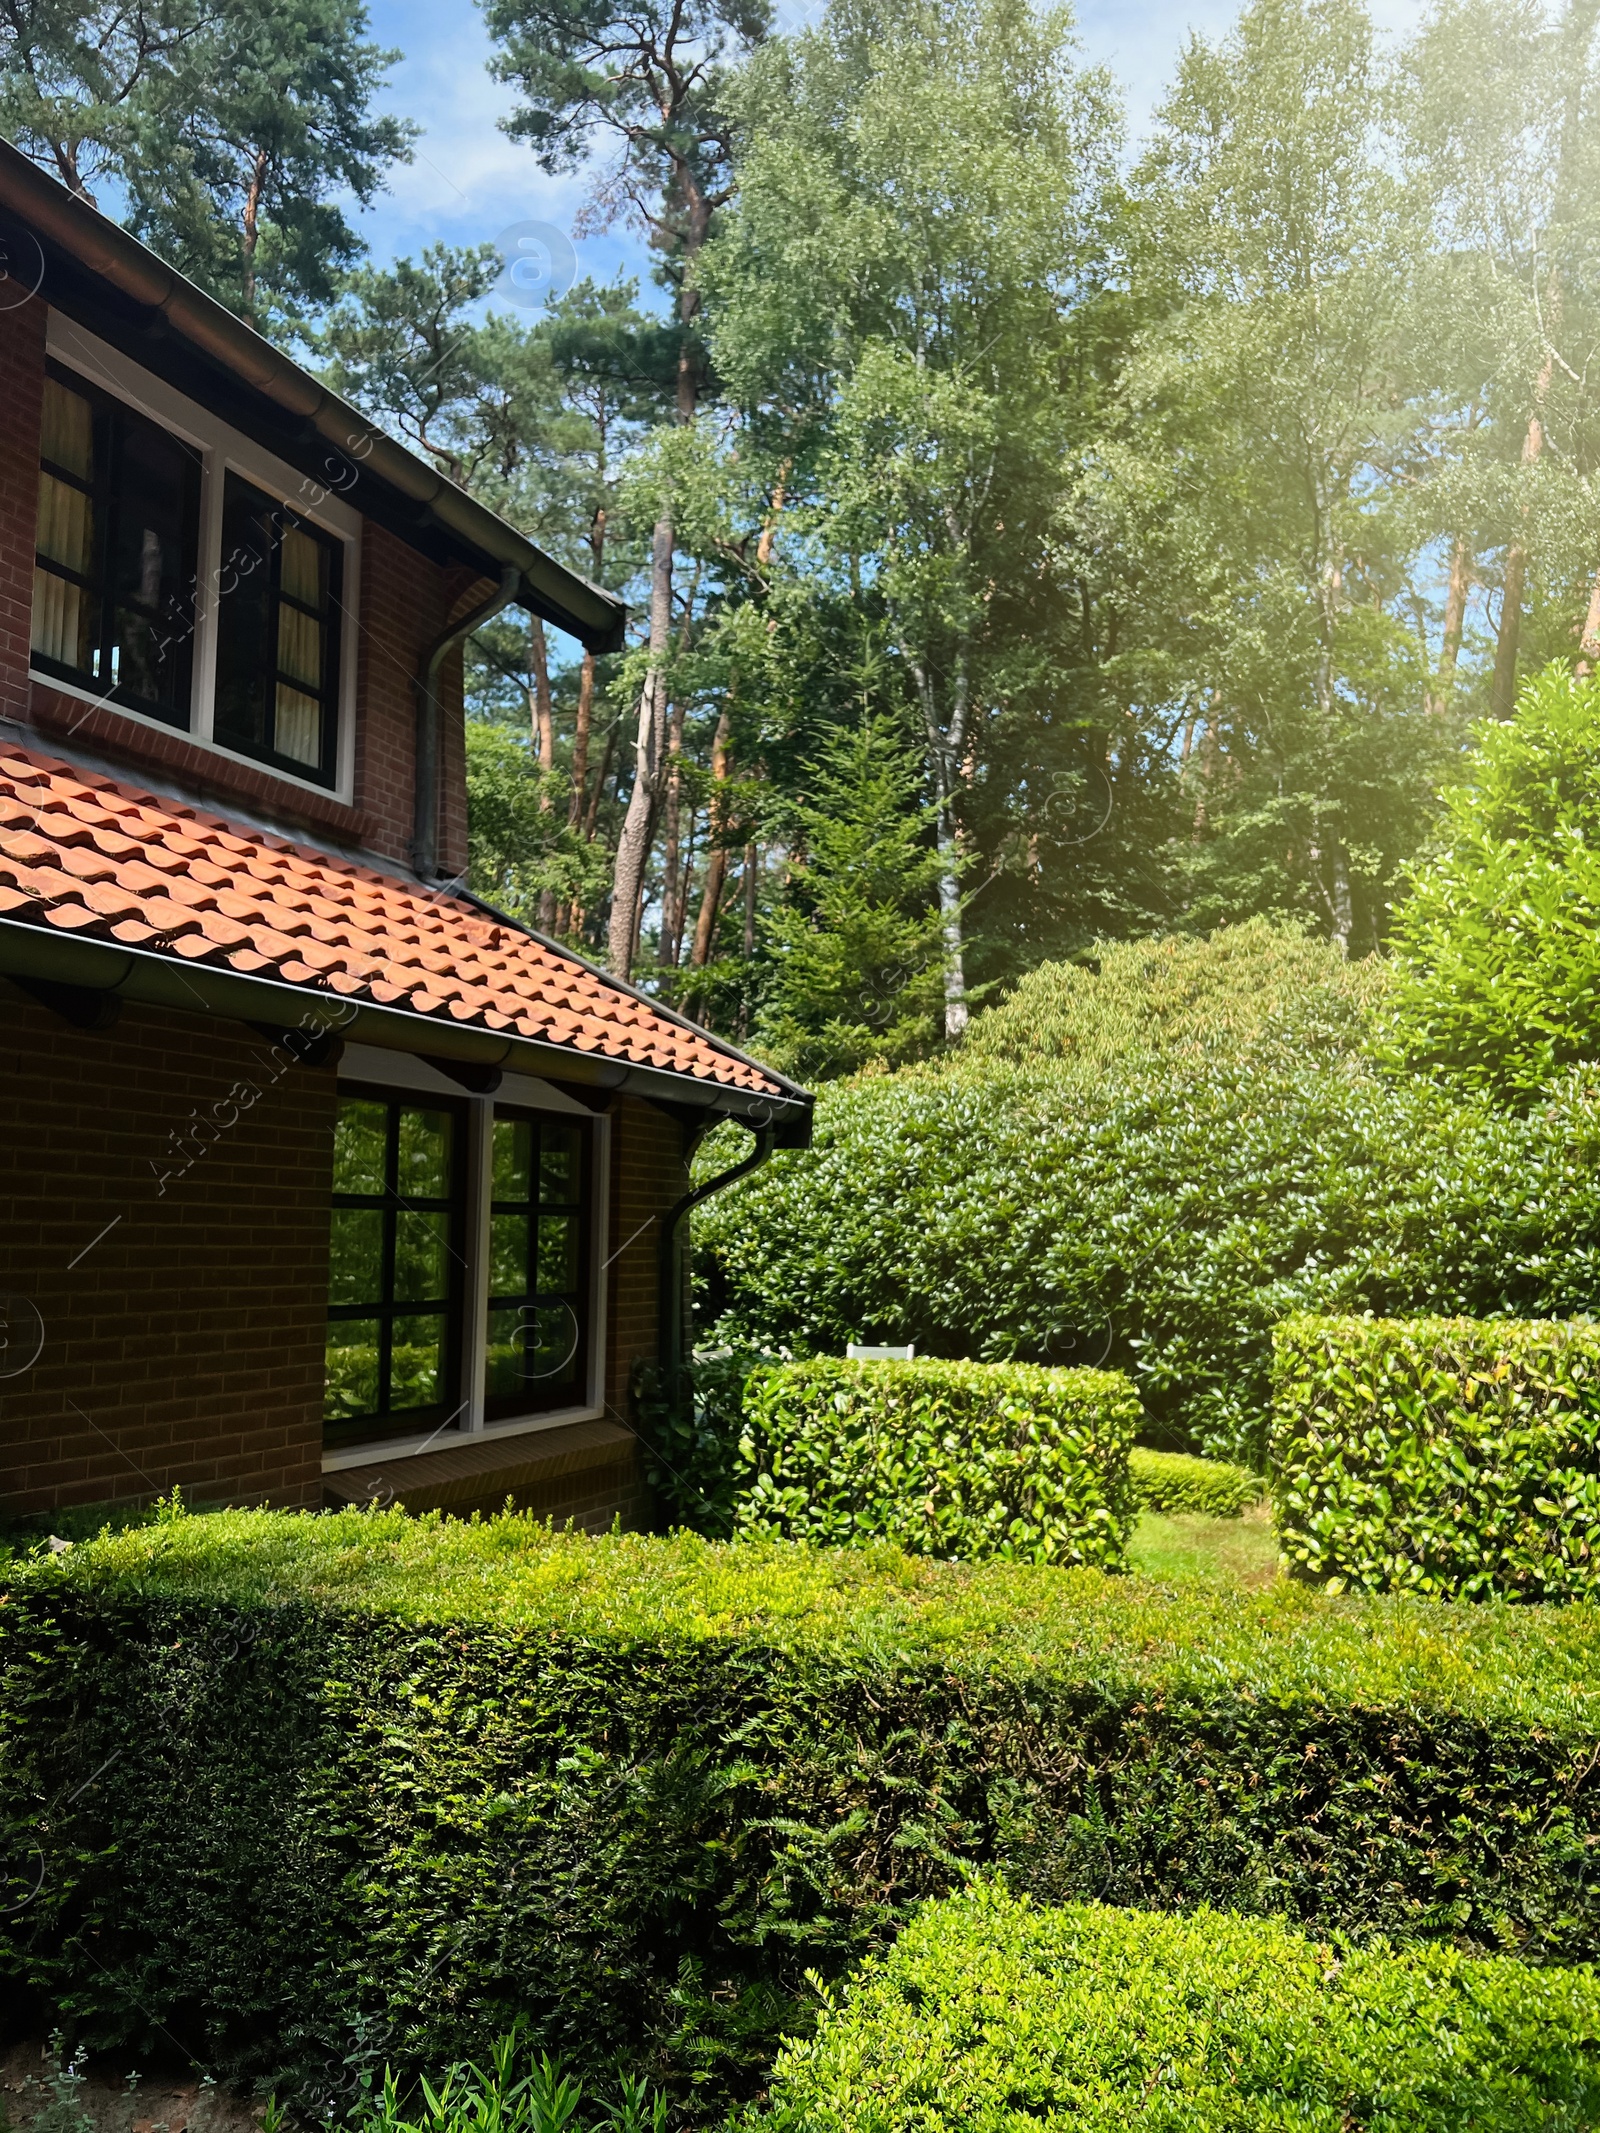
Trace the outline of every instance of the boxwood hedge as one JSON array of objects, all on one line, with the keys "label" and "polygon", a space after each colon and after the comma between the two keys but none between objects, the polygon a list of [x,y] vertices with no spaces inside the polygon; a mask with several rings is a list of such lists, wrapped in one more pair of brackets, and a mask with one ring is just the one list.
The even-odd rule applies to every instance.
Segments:
[{"label": "boxwood hedge", "polygon": [[1273,1454],[1277,1522],[1290,1563],[1308,1578],[1370,1591],[1396,1590],[1478,1599],[1497,1592],[1525,1600],[1562,1600],[1600,1595],[1600,1325],[1427,1318],[1399,1321],[1301,1316],[1277,1329]]},{"label": "boxwood hedge", "polygon": [[824,1546],[883,1539],[916,1553],[971,1560],[993,1557],[1118,1568],[1134,1513],[1128,1453],[1142,1416],[1136,1392],[1121,1373],[926,1360],[874,1362],[826,1359],[756,1368],[745,1381],[734,1525],[738,1533],[797,1539]]},{"label": "boxwood hedge", "polygon": [[1583,2133],[1600,2115],[1600,1982],[1588,1968],[1534,1972],[1515,1960],[1466,1958],[1452,1951],[1319,1944],[1282,1923],[1245,1920],[1208,1911],[1182,1919],[1090,1905],[1047,1910],[981,1885],[921,1912],[890,1952],[825,2009],[816,2034],[780,2055],[770,2109],[752,2123],[768,2133],[1028,2133],[1042,2125],[1080,2133],[1122,2133],[1130,2124],[1171,2133],[1488,2133]]},{"label": "boxwood hedge", "polygon": [[1135,1446],[1129,1455],[1129,1470],[1135,1499],[1140,1508],[1165,1513],[1191,1513],[1233,1518],[1260,1501],[1266,1489],[1262,1477],[1239,1465]]},{"label": "boxwood hedge", "polygon": [[392,1512],[318,1516],[224,1511],[133,1530],[13,1567],[0,1609],[0,1826],[6,1842],[0,1973],[59,2009],[90,2045],[172,2041],[216,2071],[325,2079],[330,2065],[435,2067],[482,2053],[514,2020],[579,2073],[607,2078],[616,2060],[714,2104],[755,2084],[803,2000],[806,1971],[834,1977],[976,1867],[1040,1898],[1290,1914],[1324,1928],[1401,1931],[1556,1960],[1600,1954],[1600,1614],[1588,1607],[1538,1609],[1326,1598],[1287,1583],[1250,1595],[1015,1563],[952,1565],[891,1551],[556,1534],[522,1517],[445,1525]]}]

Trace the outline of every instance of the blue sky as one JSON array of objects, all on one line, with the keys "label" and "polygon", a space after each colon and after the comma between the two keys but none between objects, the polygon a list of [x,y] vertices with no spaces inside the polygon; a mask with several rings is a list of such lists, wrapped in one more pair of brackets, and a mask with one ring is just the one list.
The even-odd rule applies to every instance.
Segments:
[{"label": "blue sky", "polygon": [[[491,48],[473,0],[369,0],[374,35],[406,55],[394,71],[388,105],[424,126],[413,164],[395,172],[391,189],[360,222],[376,260],[383,263],[438,241],[459,245],[492,242],[516,223],[541,222],[568,233],[588,188],[585,178],[551,179],[541,173],[528,150],[499,132],[497,121],[510,107],[510,93],[490,79],[486,63]],[[1191,28],[1211,36],[1225,29],[1237,9],[1226,0],[1153,0],[1141,7],[1114,4],[1116,0],[1085,0],[1078,10],[1080,39],[1086,59],[1107,65],[1124,87],[1133,131],[1141,131],[1171,72],[1176,55]],[[620,270],[643,274],[643,251],[637,239],[619,230],[577,240],[577,271],[607,282]],[[1372,0],[1374,18],[1385,27],[1403,29],[1419,19],[1422,0]],[[802,0],[779,1],[781,21],[808,12]]]}]

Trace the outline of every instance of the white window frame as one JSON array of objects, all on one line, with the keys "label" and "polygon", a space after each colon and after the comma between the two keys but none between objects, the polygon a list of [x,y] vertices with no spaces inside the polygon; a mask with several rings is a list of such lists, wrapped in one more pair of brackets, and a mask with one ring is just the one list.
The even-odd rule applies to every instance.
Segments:
[{"label": "white window frame", "polygon": [[[208,751],[307,793],[351,804],[354,780],[354,739],[359,630],[361,515],[313,478],[305,476],[54,309],[47,316],[46,346],[49,357],[171,432],[199,453],[201,470],[194,649],[188,726],[179,727],[93,691],[40,672],[31,675],[39,684],[169,736],[176,733]],[[340,600],[340,667],[335,781],[330,786],[229,747],[214,735],[218,591],[222,570],[221,539],[224,488],[229,471],[239,475],[343,543]]]},{"label": "white window frame", "polygon": [[[457,1417],[433,1433],[367,1441],[323,1452],[322,1471],[326,1473],[522,1436],[604,1417],[605,1405],[607,1231],[611,1120],[595,1114],[550,1082],[509,1072],[493,1096],[474,1096],[419,1057],[353,1043],[346,1045],[338,1069],[339,1079],[400,1093],[447,1097],[466,1106],[468,1119],[465,1192],[466,1271],[462,1301],[461,1379],[456,1387]],[[493,1119],[497,1108],[542,1111],[583,1120],[594,1133],[591,1173],[588,1380],[583,1401],[555,1411],[491,1421],[485,1420],[490,1206],[492,1197]]]}]

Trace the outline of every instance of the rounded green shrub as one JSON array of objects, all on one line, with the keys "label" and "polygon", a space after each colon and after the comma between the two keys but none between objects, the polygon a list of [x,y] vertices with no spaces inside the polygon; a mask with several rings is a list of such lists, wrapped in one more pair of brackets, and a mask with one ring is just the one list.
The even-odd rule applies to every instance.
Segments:
[{"label": "rounded green shrub", "polygon": [[1162,1061],[1217,1059],[1273,1042],[1335,1055],[1358,1050],[1389,990],[1387,966],[1376,958],[1350,963],[1333,943],[1307,936],[1297,929],[1256,918],[1204,937],[1175,935],[1097,944],[1081,961],[1044,963],[1023,977],[1008,1000],[975,1018],[965,1046],[970,1056],[1024,1063],[1045,1059],[1072,1062],[1087,1072],[1126,1076],[1129,1069]]},{"label": "rounded green shrub", "polygon": [[1353,2133],[1581,2133],[1600,2114],[1600,1982],[1589,1968],[1535,1971],[1511,1959],[1316,1942],[1285,1924],[1203,1911],[1179,1918],[1085,1904],[1046,1910],[981,1884],[922,1911],[888,1953],[869,1962],[843,1997],[827,2000],[815,2034],[779,2055],[768,2111],[746,2123],[784,2133],[1106,2133]]},{"label": "rounded green shrub", "polygon": [[1237,1464],[1135,1446],[1129,1456],[1129,1471],[1135,1500],[1141,1509],[1165,1513],[1192,1513],[1220,1517],[1235,1517],[1260,1500],[1265,1488],[1260,1476]]}]

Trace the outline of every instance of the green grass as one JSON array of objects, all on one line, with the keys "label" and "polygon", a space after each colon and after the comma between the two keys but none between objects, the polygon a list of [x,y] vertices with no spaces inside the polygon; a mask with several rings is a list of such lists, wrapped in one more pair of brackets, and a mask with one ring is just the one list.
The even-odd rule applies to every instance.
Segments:
[{"label": "green grass", "polygon": [[1142,1512],[1127,1545],[1127,1568],[1134,1576],[1163,1582],[1197,1582],[1249,1592],[1273,1585],[1279,1577],[1279,1545],[1266,1503],[1251,1506],[1242,1516],[1222,1518],[1196,1513]]}]

